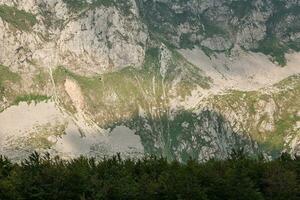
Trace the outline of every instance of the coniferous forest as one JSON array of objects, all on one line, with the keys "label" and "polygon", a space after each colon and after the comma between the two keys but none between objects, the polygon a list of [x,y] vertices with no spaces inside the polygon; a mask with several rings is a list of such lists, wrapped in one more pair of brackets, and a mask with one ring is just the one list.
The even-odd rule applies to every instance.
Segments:
[{"label": "coniferous forest", "polygon": [[300,199],[300,158],[292,159],[284,153],[278,160],[267,161],[262,158],[251,158],[236,150],[228,160],[211,160],[203,164],[192,160],[184,164],[174,161],[169,163],[165,158],[149,157],[138,160],[123,159],[118,155],[98,162],[94,159],[82,157],[69,161],[63,160],[57,157],[53,158],[48,154],[42,155],[35,153],[20,163],[14,163],[4,157],[0,157],[0,200],[7,200],[55,200],[87,200],[110,199],[179,199],[224,200],[228,199],[235,200],[261,200],[265,199],[272,200],[293,200]]}]

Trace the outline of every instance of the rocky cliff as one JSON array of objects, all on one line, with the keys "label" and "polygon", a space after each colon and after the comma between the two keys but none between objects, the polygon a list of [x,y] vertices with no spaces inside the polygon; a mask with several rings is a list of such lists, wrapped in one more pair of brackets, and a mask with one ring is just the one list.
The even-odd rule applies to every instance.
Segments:
[{"label": "rocky cliff", "polygon": [[270,55],[274,61],[281,65],[285,65],[286,61],[284,53],[290,50],[299,50],[299,21],[300,5],[299,1],[287,0],[278,1],[278,0],[237,0],[196,1],[192,0],[184,1],[156,1],[146,0],[141,2],[143,15],[147,22],[150,30],[162,36],[165,40],[178,48],[192,48],[199,45],[207,54],[212,54],[215,52],[229,52],[238,47],[247,50],[261,52]]},{"label": "rocky cliff", "polygon": [[77,1],[33,1],[2,1],[1,10],[1,36],[2,40],[1,45],[1,58],[2,64],[19,68],[29,68],[35,66],[51,67],[61,65],[65,65],[77,72],[86,74],[99,73],[120,69],[127,66],[140,66],[144,59],[147,38],[148,38],[147,28],[141,21],[136,5],[134,1],[125,1],[118,4],[107,5],[101,1],[97,1],[92,3]]}]

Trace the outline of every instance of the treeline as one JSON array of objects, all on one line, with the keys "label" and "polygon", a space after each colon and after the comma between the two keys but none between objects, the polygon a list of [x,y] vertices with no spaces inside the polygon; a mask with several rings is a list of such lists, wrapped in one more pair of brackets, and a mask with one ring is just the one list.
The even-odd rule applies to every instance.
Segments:
[{"label": "treeline", "polygon": [[87,200],[110,199],[181,199],[220,200],[264,200],[293,200],[300,199],[300,159],[292,159],[287,155],[282,155],[279,159],[272,161],[250,158],[240,153],[233,153],[230,159],[222,161],[212,160],[205,163],[199,163],[192,160],[185,164],[177,162],[169,162],[164,158],[149,157],[138,160],[122,159],[118,156],[98,162],[93,159],[82,157],[69,161],[65,161],[59,158],[51,158],[49,154],[43,155],[33,153],[29,158],[18,164],[14,163],[4,157],[0,157],[0,200],[7,200],[61,200]]}]

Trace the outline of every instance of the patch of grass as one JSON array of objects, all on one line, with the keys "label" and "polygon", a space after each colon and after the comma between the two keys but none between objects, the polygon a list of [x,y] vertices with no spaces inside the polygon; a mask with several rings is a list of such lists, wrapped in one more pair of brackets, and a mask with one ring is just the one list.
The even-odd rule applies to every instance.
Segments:
[{"label": "patch of grass", "polygon": [[11,71],[10,70],[8,67],[1,65],[0,66],[0,96],[3,95],[4,95],[5,91],[6,90],[11,86],[9,85],[16,83],[20,81],[21,79],[20,75]]},{"label": "patch of grass", "polygon": [[47,84],[50,80],[50,76],[49,73],[48,73],[42,69],[39,69],[38,71],[33,78],[33,81],[35,85],[33,86],[41,90],[43,90]]},{"label": "patch of grass", "polygon": [[190,49],[194,48],[195,44],[192,42],[190,38],[191,34],[189,33],[185,34],[182,34],[180,38],[180,47],[186,49]]},{"label": "patch of grass", "polygon": [[24,139],[23,139],[22,143],[26,145],[28,147],[32,147],[32,149],[50,149],[54,144],[55,146],[55,142],[49,140],[49,137],[61,137],[64,135],[65,135],[66,124],[63,124],[54,126],[50,124],[46,124],[48,125],[36,127],[34,132],[28,134],[30,135]]},{"label": "patch of grass", "polygon": [[73,12],[77,12],[81,11],[85,9],[98,7],[102,6],[109,7],[114,6],[120,10],[126,15],[129,15],[130,13],[131,4],[129,1],[125,0],[93,0],[90,2],[89,2],[86,0],[63,0],[66,4],[69,9]]},{"label": "patch of grass", "polygon": [[77,11],[87,8],[89,4],[88,4],[86,0],[63,0],[64,4],[65,2],[67,6],[71,11]]},{"label": "patch of grass", "polygon": [[260,95],[259,94],[258,92],[247,92],[235,90],[232,90],[227,93],[229,94],[215,96],[216,100],[222,102],[221,108],[223,106],[225,107],[223,108],[229,107],[234,110],[236,110],[240,108],[241,107],[245,108],[246,107],[247,112],[251,114],[255,114],[256,112],[255,104],[259,101],[259,98],[256,98]]},{"label": "patch of grass", "polygon": [[254,2],[251,0],[233,0],[229,5],[229,6],[233,11],[235,15],[236,16],[240,19],[246,16],[252,11],[254,7],[252,3]]},{"label": "patch of grass", "polygon": [[24,94],[26,95],[21,95],[16,97],[14,101],[14,104],[17,105],[22,102],[32,103],[31,102],[37,103],[49,100],[51,97],[43,95],[37,94]]},{"label": "patch of grass", "polygon": [[18,74],[11,71],[10,70],[9,68],[0,64],[0,85],[4,84],[5,81],[17,82],[20,81],[21,78]]},{"label": "patch of grass", "polygon": [[297,134],[297,130],[293,130],[295,125],[300,119],[297,115],[300,107],[300,75],[296,75],[288,78],[282,81],[275,86],[281,90],[281,91],[272,96],[276,102],[279,109],[276,114],[275,123],[275,130],[272,135],[275,139],[279,137],[281,138],[280,142],[277,141],[278,146],[282,148],[284,144],[283,138],[289,135],[293,135]]},{"label": "patch of grass", "polygon": [[215,35],[219,35],[223,37],[227,37],[228,35],[228,34],[222,27],[217,24],[213,22],[207,17],[203,15],[201,15],[200,17],[201,19],[202,24],[203,22],[204,28],[204,32],[206,37],[211,37]]},{"label": "patch of grass", "polygon": [[31,31],[33,26],[37,23],[37,20],[35,16],[34,15],[23,10],[19,10],[15,7],[11,7],[6,5],[0,5],[0,17],[6,22],[12,25],[14,28],[25,31]]}]

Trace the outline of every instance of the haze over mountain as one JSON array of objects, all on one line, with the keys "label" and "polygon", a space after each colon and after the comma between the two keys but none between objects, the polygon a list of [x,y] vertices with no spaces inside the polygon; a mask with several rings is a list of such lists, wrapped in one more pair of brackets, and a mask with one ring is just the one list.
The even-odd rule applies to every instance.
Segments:
[{"label": "haze over mountain", "polygon": [[267,157],[274,158],[285,152],[300,155],[300,2],[296,0],[130,0],[0,0],[0,152],[16,160],[21,159],[33,151],[47,152],[67,158],[85,155],[99,158],[119,152],[126,157],[137,157],[147,154],[161,155],[184,162],[191,157],[203,162],[212,158],[222,159],[227,158],[232,149],[244,148],[247,153],[257,155],[262,153]]}]

